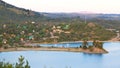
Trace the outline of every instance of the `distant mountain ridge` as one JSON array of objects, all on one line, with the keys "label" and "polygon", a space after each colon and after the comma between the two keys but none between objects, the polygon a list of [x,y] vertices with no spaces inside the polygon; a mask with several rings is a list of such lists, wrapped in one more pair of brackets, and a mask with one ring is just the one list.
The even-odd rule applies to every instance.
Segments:
[{"label": "distant mountain ridge", "polygon": [[85,13],[87,14],[83,13],[43,13],[44,15],[52,18],[59,18],[63,17],[68,18],[66,17],[71,18],[76,17],[85,18],[86,17],[88,19],[98,18],[102,19],[111,20],[120,20],[120,14],[104,14],[90,13]]},{"label": "distant mountain ridge", "polygon": [[91,22],[99,24],[106,28],[111,28],[120,29],[119,25],[120,27],[120,14],[104,14],[90,13],[84,14],[86,13],[41,13],[43,14],[47,17],[54,19],[57,19],[58,21],[61,20],[59,21],[64,20],[66,21],[66,19],[71,20],[71,22],[75,22],[75,19],[78,23],[78,21],[81,22],[85,22],[86,20],[87,23]]}]

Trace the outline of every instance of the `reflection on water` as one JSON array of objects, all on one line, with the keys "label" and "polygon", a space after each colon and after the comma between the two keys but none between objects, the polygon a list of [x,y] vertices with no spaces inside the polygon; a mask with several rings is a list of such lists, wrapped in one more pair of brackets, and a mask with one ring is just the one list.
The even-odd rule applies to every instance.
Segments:
[{"label": "reflection on water", "polygon": [[88,56],[93,56],[102,57],[103,54],[95,54],[83,53],[83,55]]},{"label": "reflection on water", "polygon": [[[10,52],[4,52],[0,53],[0,57],[1,59],[5,58],[5,60],[13,63],[17,61],[17,58],[21,55],[23,55],[29,62],[31,66],[31,68],[120,68],[120,59],[119,61],[120,53],[120,42],[116,43],[106,42],[108,43],[104,43],[104,48],[108,50],[110,52],[107,54],[89,54],[85,53],[73,52],[65,52],[49,51],[26,51]],[[62,44],[63,45],[71,46],[72,47],[80,45],[82,43],[69,43],[67,44]],[[56,44],[55,46],[60,45],[62,45],[60,44]],[[50,45],[52,45],[51,43]]]}]

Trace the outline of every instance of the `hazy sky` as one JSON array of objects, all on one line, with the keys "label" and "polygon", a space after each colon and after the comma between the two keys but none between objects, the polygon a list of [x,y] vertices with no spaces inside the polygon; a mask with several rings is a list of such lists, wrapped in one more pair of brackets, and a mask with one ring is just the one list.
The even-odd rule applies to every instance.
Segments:
[{"label": "hazy sky", "polygon": [[5,1],[18,7],[20,7],[33,10],[43,12],[82,12],[84,11],[89,12],[104,13],[120,13],[120,0],[2,0]]}]

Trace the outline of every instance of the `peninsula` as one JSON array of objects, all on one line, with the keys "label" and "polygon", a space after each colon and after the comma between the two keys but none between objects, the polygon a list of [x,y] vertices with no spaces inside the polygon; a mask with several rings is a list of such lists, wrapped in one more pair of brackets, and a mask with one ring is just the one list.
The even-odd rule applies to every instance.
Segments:
[{"label": "peninsula", "polygon": [[109,52],[104,49],[95,48],[91,48],[93,49],[91,52],[91,49],[87,49],[77,48],[58,48],[60,47],[56,48],[45,47],[33,48],[24,48],[20,47],[18,48],[14,48],[2,49],[4,48],[0,49],[0,52],[4,52],[17,51],[59,51],[72,52],[81,52],[86,53],[99,54],[104,54]]},{"label": "peninsula", "polygon": [[82,46],[78,47],[70,48],[72,47],[66,47],[68,48],[64,47],[50,47],[36,46],[25,46],[10,48],[2,48],[1,47],[0,52],[4,52],[15,51],[59,51],[72,52],[81,52],[85,53],[98,54],[105,54],[109,52],[107,51],[103,48],[102,42],[97,42],[99,41],[95,42],[97,41],[93,41],[93,45],[88,46],[88,45],[87,41],[83,41],[83,42]]}]

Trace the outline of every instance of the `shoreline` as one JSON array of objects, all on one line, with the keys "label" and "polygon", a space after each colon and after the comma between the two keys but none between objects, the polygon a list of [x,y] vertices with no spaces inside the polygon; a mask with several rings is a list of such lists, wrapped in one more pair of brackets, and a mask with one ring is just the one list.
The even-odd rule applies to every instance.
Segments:
[{"label": "shoreline", "polygon": [[[25,43],[23,47],[9,47],[10,48],[4,49],[4,48],[0,48],[0,52],[11,52],[11,51],[58,51],[59,52],[59,51],[63,51],[63,52],[81,52],[81,53],[91,53],[91,54],[105,54],[109,52],[103,48],[97,48],[97,47],[87,48],[87,49],[83,49],[83,48],[76,47],[76,48],[70,48],[70,47],[69,48],[65,48],[65,47],[41,47],[41,46],[32,46],[33,44],[37,45],[37,44],[61,44],[61,43],[76,43],[76,42],[83,42],[83,41],[68,41],[68,42],[58,42],[58,43],[37,43],[37,42],[36,43],[34,42],[34,43]],[[101,41],[101,42],[111,42],[111,41]],[[87,41],[87,42],[93,42],[93,41]],[[115,41],[115,42],[119,42],[119,41]],[[112,41],[112,42],[114,42]]]},{"label": "shoreline", "polygon": [[50,47],[40,47],[34,48],[36,47],[28,48],[18,47],[20,48],[11,48],[5,49],[1,48],[0,51],[1,52],[6,52],[19,51],[55,51],[62,52],[60,51],[67,52],[76,52],[85,53],[98,54],[105,54],[109,52],[103,49],[99,49],[95,48],[94,49],[93,51],[90,51],[90,49],[74,48],[66,48],[58,47],[54,48]]},{"label": "shoreline", "polygon": [[[80,42],[84,42],[82,41],[68,41],[66,42],[57,42],[60,43],[69,43]],[[120,42],[120,41],[100,41],[103,42]],[[89,42],[94,42],[92,41],[86,41]],[[48,44],[49,44],[49,43],[48,42]]]},{"label": "shoreline", "polygon": [[[64,42],[56,42],[58,43],[50,42],[52,43],[44,42],[40,43],[42,42],[38,43],[40,42],[33,42],[29,44],[35,44],[33,43],[38,44],[55,44],[68,43],[74,43],[79,42],[77,43],[82,42],[84,41],[66,41]],[[120,42],[120,41],[100,41],[103,42]],[[86,41],[89,42],[94,42],[92,41]]]},{"label": "shoreline", "polygon": [[[65,41],[67,42],[61,42],[53,43],[55,42],[49,43],[45,42],[45,43],[44,42],[40,43],[38,42],[26,43],[25,45],[37,44],[35,45],[40,44],[59,44],[70,43],[79,43],[80,42],[80,43],[84,41]],[[120,42],[120,41],[100,41],[105,43],[106,42]],[[89,42],[94,42],[92,41],[86,41]]]}]

